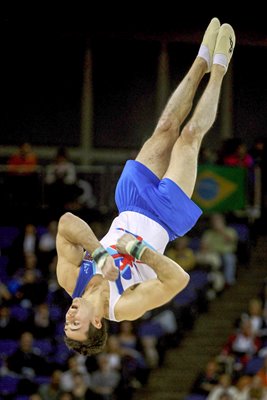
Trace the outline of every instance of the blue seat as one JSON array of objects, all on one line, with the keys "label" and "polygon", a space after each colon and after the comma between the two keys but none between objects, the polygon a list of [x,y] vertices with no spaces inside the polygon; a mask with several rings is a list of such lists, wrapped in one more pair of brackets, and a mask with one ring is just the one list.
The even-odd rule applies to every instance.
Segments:
[{"label": "blue seat", "polygon": [[263,365],[264,359],[263,357],[255,356],[247,363],[244,373],[251,376],[256,374]]},{"label": "blue seat", "polygon": [[18,320],[22,322],[27,320],[29,317],[31,312],[30,310],[19,305],[14,305],[10,307],[11,315],[11,316],[16,318]]},{"label": "blue seat", "polygon": [[7,339],[0,339],[0,357],[3,358],[8,357],[14,353],[17,349],[19,345],[17,340]]},{"label": "blue seat", "polygon": [[11,247],[15,239],[16,239],[20,232],[19,228],[12,226],[0,226],[0,249],[8,248]]},{"label": "blue seat", "polygon": [[183,399],[186,400],[206,400],[207,396],[199,394],[192,393],[188,395]]},{"label": "blue seat", "polygon": [[9,375],[5,375],[7,376],[1,376],[0,383],[0,391],[1,395],[5,396],[9,396],[17,394],[17,387],[20,380],[20,378]]},{"label": "blue seat", "polygon": [[197,293],[195,287],[189,281],[189,284],[179,293],[174,297],[173,302],[175,306],[180,306],[182,307],[187,306],[191,306],[196,300],[197,302]]},{"label": "blue seat", "polygon": [[71,354],[75,354],[74,351],[69,349],[66,345],[64,341],[60,341],[62,342],[58,343],[54,352],[54,354],[49,357],[50,362],[56,362],[64,366],[65,366],[67,361]]},{"label": "blue seat", "polygon": [[208,274],[206,271],[198,270],[194,270],[189,272],[190,278],[190,280],[189,284],[192,284],[197,290],[202,289],[206,287],[207,284],[208,286]]},{"label": "blue seat", "polygon": [[242,242],[247,242],[250,238],[250,231],[247,225],[243,223],[232,223],[228,225],[235,229],[238,235],[238,239]]},{"label": "blue seat", "polygon": [[36,376],[34,379],[34,381],[38,386],[43,384],[47,384],[51,382],[51,376]]},{"label": "blue seat", "polygon": [[163,335],[163,331],[161,326],[158,322],[154,321],[147,321],[141,323],[138,328],[138,337],[151,336],[159,338]]},{"label": "blue seat", "polygon": [[58,321],[62,320],[62,319],[64,315],[62,310],[59,306],[51,305],[50,304],[49,310],[51,319],[54,321]]},{"label": "blue seat", "polygon": [[8,263],[9,260],[7,256],[0,255],[0,281],[1,281],[6,284],[10,278],[9,277],[7,269]]},{"label": "blue seat", "polygon": [[54,347],[49,339],[35,339],[33,343],[33,347],[39,350],[41,355],[44,356],[46,356],[52,353],[54,349]]}]

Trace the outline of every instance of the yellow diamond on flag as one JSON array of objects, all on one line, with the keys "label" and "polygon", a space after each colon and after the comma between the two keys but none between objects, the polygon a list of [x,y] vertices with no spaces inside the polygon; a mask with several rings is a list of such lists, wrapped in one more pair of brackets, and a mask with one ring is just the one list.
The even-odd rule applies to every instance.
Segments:
[{"label": "yellow diamond on flag", "polygon": [[211,208],[215,206],[220,202],[225,200],[236,191],[238,186],[237,183],[227,179],[216,173],[207,169],[205,169],[198,174],[195,190],[193,195],[193,199],[200,207],[207,208]]}]

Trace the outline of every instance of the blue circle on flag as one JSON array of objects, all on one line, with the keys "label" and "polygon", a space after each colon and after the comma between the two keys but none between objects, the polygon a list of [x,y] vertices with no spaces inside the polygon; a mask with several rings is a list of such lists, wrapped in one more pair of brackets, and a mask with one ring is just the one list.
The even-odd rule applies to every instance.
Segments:
[{"label": "blue circle on flag", "polygon": [[205,200],[212,200],[218,196],[219,190],[219,186],[215,179],[211,178],[202,178],[198,184],[198,195]]}]

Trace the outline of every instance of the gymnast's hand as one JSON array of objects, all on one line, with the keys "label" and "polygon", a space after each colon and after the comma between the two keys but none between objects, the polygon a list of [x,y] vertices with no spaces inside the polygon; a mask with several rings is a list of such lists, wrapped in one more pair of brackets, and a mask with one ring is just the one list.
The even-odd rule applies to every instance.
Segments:
[{"label": "gymnast's hand", "polygon": [[113,258],[109,255],[106,259],[104,264],[101,270],[104,278],[110,281],[114,281],[118,278],[119,272],[118,268],[115,266]]},{"label": "gymnast's hand", "polygon": [[126,248],[127,244],[131,241],[136,240],[136,237],[130,234],[127,233],[123,235],[118,239],[116,246],[117,251],[120,253],[124,254],[128,254]]}]

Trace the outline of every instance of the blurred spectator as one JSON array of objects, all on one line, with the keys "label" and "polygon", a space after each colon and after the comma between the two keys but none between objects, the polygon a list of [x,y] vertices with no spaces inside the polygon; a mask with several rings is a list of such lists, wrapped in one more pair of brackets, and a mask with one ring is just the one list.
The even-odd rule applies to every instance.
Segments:
[{"label": "blurred spectator", "polygon": [[210,220],[210,227],[203,234],[201,238],[201,242],[202,240],[211,252],[217,252],[221,256],[223,267],[224,276],[226,284],[230,286],[236,283],[236,269],[237,259],[236,255],[238,243],[238,235],[235,229],[227,225],[224,215],[217,213],[211,215]]},{"label": "blurred spectator", "polygon": [[261,380],[263,386],[267,389],[267,356],[264,357],[264,358],[262,367],[260,368],[256,374]]},{"label": "blurred spectator", "polygon": [[241,139],[235,138],[234,139],[230,139],[225,142],[222,148],[223,150],[222,159],[222,163],[225,165],[235,167],[239,167],[250,168],[254,165],[254,161],[252,156],[249,154],[247,146]]},{"label": "blurred spectator", "polygon": [[50,382],[48,383],[41,384],[38,390],[38,392],[40,395],[42,400],[58,400],[59,396],[61,392],[60,385],[60,380],[62,372],[60,370],[56,370],[52,372],[52,373]]},{"label": "blurred spectator", "polygon": [[247,319],[251,321],[251,325],[253,333],[257,336],[261,337],[261,339],[267,338],[267,323],[264,317],[263,307],[261,298],[256,297],[251,299],[250,298],[247,312],[242,313],[241,318],[242,321]]},{"label": "blurred spectator", "polygon": [[134,326],[132,321],[121,321],[119,325],[119,330],[118,337],[120,344],[123,348],[128,348],[136,350],[138,350],[138,339],[136,334],[134,331]]},{"label": "blurred spectator", "polygon": [[252,380],[247,392],[247,399],[252,400],[267,400],[267,390],[262,381],[260,377],[257,374],[252,377]]},{"label": "blurred spectator", "polygon": [[12,294],[8,288],[9,287],[0,280],[0,306],[4,304],[10,303],[8,302],[11,301],[12,297]]},{"label": "blurred spectator", "polygon": [[231,375],[225,373],[221,375],[220,374],[218,385],[217,385],[212,389],[207,398],[207,400],[217,400],[221,399],[221,396],[227,394],[230,398],[234,400],[236,398],[238,391],[236,387],[232,384],[232,380]]},{"label": "blurred spectator", "polygon": [[36,227],[32,224],[28,223],[30,224],[26,224],[22,240],[23,241],[22,246],[24,255],[25,254],[36,254],[36,252],[38,245],[38,240],[36,231]]},{"label": "blurred spectator", "polygon": [[93,393],[98,394],[100,400],[114,400],[114,394],[120,382],[120,373],[116,370],[111,368],[108,358],[106,354],[103,353],[97,356],[98,365],[98,369],[92,373],[91,378],[91,386],[89,390],[91,389]]},{"label": "blurred spectator", "polygon": [[[24,227],[21,229],[19,234],[14,241],[12,245],[9,257],[10,261],[8,268],[10,276],[14,274],[18,270],[25,267],[25,263],[33,263],[34,258],[36,258],[37,251],[38,247],[38,238],[35,225],[31,223],[26,223]],[[37,260],[35,260],[35,265],[37,264]]]},{"label": "blurred spectator", "polygon": [[144,336],[146,337],[138,338],[138,337],[134,330],[134,325],[132,321],[121,321],[119,328],[118,339],[123,352],[124,352],[123,362],[126,367],[125,369],[131,372],[132,377],[130,382],[133,382],[133,376],[137,379],[136,383],[144,384],[147,379],[148,374],[150,366],[149,361],[151,362],[151,367],[158,365],[158,353],[156,348],[157,340],[152,334]]},{"label": "blurred spectator", "polygon": [[166,253],[167,256],[172,259],[180,265],[184,270],[188,271],[193,270],[196,264],[196,258],[194,252],[189,246],[189,242],[190,240],[188,236],[184,236],[176,239],[167,250]]},{"label": "blurred spectator", "polygon": [[21,279],[20,285],[18,289],[15,294],[21,305],[25,307],[29,307],[43,303],[46,301],[48,290],[48,286],[47,282],[43,279],[38,277],[34,270],[26,269]]},{"label": "blurred spectator", "polygon": [[41,278],[42,276],[42,274],[38,267],[39,267],[37,264],[38,260],[37,255],[34,253],[25,253],[24,256],[24,268],[17,271],[18,272],[14,275],[21,276],[23,276],[23,273],[28,270],[32,271],[37,278]]},{"label": "blurred spectator", "polygon": [[31,174],[31,173],[36,171],[36,169],[38,162],[38,158],[35,152],[34,152],[30,143],[25,142],[20,145],[18,149],[15,153],[11,155],[7,162],[9,172],[13,174],[22,175],[26,175]]},{"label": "blurred spectator", "polygon": [[208,396],[211,392],[217,385],[219,381],[219,367],[217,361],[213,359],[211,359],[207,364],[204,370],[200,372],[197,376],[192,388],[191,392],[197,394]]},{"label": "blurred spectator", "polygon": [[118,390],[122,398],[129,398],[131,395],[133,390],[144,385],[148,381],[149,370],[147,366],[144,362],[142,354],[134,349],[130,346],[122,346],[119,339],[117,335],[109,335],[107,340],[106,351],[105,353],[111,368],[118,371],[121,377],[120,384]]},{"label": "blurred spectator", "polygon": [[33,316],[30,322],[31,330],[31,331],[36,339],[38,339],[53,338],[53,337],[55,333],[55,327],[56,329],[55,323],[51,318],[50,314],[50,310],[47,304],[48,303],[41,303],[35,307]]},{"label": "blurred spectator", "polygon": [[56,156],[54,161],[46,167],[45,181],[48,206],[55,207],[61,211],[64,209],[67,203],[72,201],[83,192],[78,188],[76,183],[77,179],[76,168],[74,163],[70,161],[68,153],[65,147],[58,148]]},{"label": "blurred spectator", "polygon": [[81,373],[77,372],[73,374],[73,388],[71,392],[74,397],[75,400],[85,400],[86,398],[86,393],[88,389],[88,385],[86,381],[85,382],[84,377]]},{"label": "blurred spectator", "polygon": [[[74,396],[74,394],[70,392],[63,392],[65,391],[61,392],[58,396],[57,400],[86,400],[85,397],[78,397]],[[93,400],[95,399],[91,399],[89,400]]]},{"label": "blurred spectator", "polygon": [[60,386],[62,390],[71,392],[74,388],[75,387],[77,382],[76,375],[79,374],[79,382],[82,383],[87,388],[89,387],[91,380],[91,378],[85,367],[84,363],[79,362],[79,359],[80,355],[76,354],[70,356],[67,362],[67,365],[68,369],[62,373],[60,381]]},{"label": "blurred spectator", "polygon": [[251,321],[248,319],[244,319],[246,320],[241,321],[240,328],[237,328],[234,333],[229,336],[227,341],[222,350],[222,355],[230,357],[233,361],[233,368],[234,374],[239,375],[252,357],[255,356],[261,347],[262,343],[259,337],[258,337],[253,333]]},{"label": "blurred spectator", "polygon": [[49,266],[53,259],[56,255],[56,237],[57,233],[58,223],[56,220],[53,220],[49,222],[47,227],[47,231],[42,234],[41,235],[39,239],[38,250],[39,266],[44,276],[47,277],[49,274],[48,266]]},{"label": "blurred spectator", "polygon": [[212,299],[218,294],[222,292],[225,286],[225,281],[224,274],[222,270],[222,260],[220,254],[216,251],[210,248],[207,241],[202,237],[200,241],[198,250],[195,252],[196,262],[196,266],[201,269],[208,271],[208,277],[211,287],[208,294],[209,298]]},{"label": "blurred spectator", "polygon": [[250,151],[252,156],[254,160],[255,168],[260,168],[260,184],[261,186],[259,204],[261,211],[261,217],[257,221],[257,229],[261,233],[265,234],[267,230],[266,228],[267,214],[267,155],[267,140],[263,137],[258,137],[254,142],[252,147]]},{"label": "blurred spectator", "polygon": [[41,396],[39,395],[41,394],[35,393],[34,393],[29,396],[29,400],[42,400]]},{"label": "blurred spectator", "polygon": [[40,356],[38,351],[33,347],[33,335],[29,332],[24,332],[20,338],[20,342],[19,347],[7,360],[7,365],[10,371],[18,373],[27,378],[32,378],[38,375],[49,375],[50,366],[44,358]]},{"label": "blurred spectator", "polygon": [[252,377],[248,375],[241,375],[237,380],[235,385],[238,391],[237,395],[236,396],[236,400],[248,400],[248,395],[247,395],[250,385],[252,381]]},{"label": "blurred spectator", "polygon": [[10,198],[10,203],[14,206],[28,206],[37,205],[40,187],[37,174],[38,158],[35,152],[34,152],[30,143],[24,143],[19,146],[18,151],[11,155],[7,162],[8,170],[9,173],[7,181],[8,191]]},{"label": "blurred spectator", "polygon": [[209,147],[211,146],[202,146],[199,152],[199,163],[202,164],[216,164],[217,162],[218,156],[215,150],[211,148]]},{"label": "blurred spectator", "polygon": [[10,307],[4,306],[0,306],[0,338],[3,339],[17,339],[19,338],[21,334],[23,329],[23,325],[17,318],[12,316]]}]

